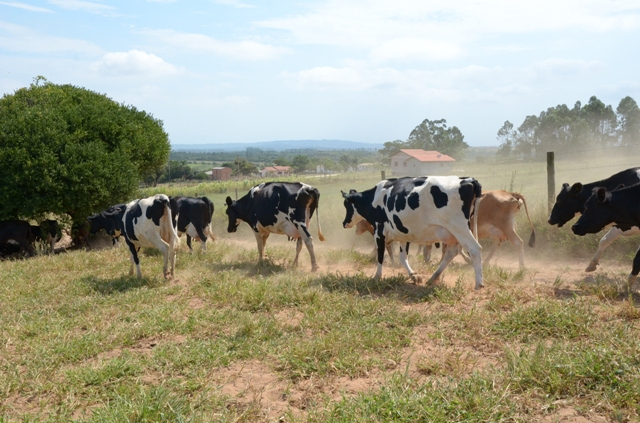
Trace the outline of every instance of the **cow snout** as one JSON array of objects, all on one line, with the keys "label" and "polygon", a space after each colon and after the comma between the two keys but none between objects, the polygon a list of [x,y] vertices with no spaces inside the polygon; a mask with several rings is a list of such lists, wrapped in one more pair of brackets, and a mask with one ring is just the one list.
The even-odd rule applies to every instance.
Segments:
[{"label": "cow snout", "polygon": [[577,223],[571,226],[571,228],[572,232],[577,235],[582,236],[586,235],[587,232],[580,226]]}]

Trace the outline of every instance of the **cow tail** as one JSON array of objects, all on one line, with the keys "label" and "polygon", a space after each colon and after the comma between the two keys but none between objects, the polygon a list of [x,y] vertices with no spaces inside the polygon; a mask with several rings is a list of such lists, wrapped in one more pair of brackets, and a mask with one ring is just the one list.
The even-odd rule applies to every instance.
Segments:
[{"label": "cow tail", "polygon": [[480,201],[480,197],[476,197],[475,200],[474,204],[473,223],[473,235],[476,240],[478,240],[478,225],[477,225],[479,210]]},{"label": "cow tail", "polygon": [[517,199],[522,201],[525,208],[525,211],[532,230],[532,232],[530,238],[528,242],[529,247],[535,247],[536,240],[535,235],[535,230],[529,215],[527,205],[524,196],[518,193],[512,193],[513,196]]},{"label": "cow tail", "polygon": [[214,241],[217,240],[216,239],[213,232],[213,225],[212,227],[213,222],[214,204],[207,197],[203,197],[203,199],[207,205],[210,213],[210,217],[208,227],[209,225],[209,236],[213,242]]},{"label": "cow tail", "polygon": [[325,241],[325,237],[322,233],[320,221],[319,216],[319,200],[320,194],[318,190],[314,188],[312,193],[313,201],[312,205],[316,206],[315,207],[317,224],[318,226],[318,239],[321,241]]},{"label": "cow tail", "polygon": [[170,202],[165,203],[165,214],[167,215],[169,224],[167,229],[165,226],[165,231],[168,232],[168,240],[165,241],[170,245],[170,248],[174,250],[178,247],[179,241],[176,228],[174,225],[174,218]]},{"label": "cow tail", "polygon": [[475,197],[473,219],[473,235],[476,240],[478,240],[478,227],[477,223],[478,219],[479,211],[480,200],[482,195],[482,187],[480,183],[476,180],[472,178],[472,182],[474,189],[474,195]]}]

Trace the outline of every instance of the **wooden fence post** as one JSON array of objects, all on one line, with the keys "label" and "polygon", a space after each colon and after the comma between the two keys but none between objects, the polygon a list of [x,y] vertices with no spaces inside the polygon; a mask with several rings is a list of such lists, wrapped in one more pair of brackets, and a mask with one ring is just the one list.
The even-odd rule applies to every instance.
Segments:
[{"label": "wooden fence post", "polygon": [[381,173],[381,180],[385,180],[386,179],[385,176],[386,175],[385,170],[382,170]]},{"label": "wooden fence post", "polygon": [[548,211],[550,212],[554,204],[555,198],[555,173],[554,152],[547,152],[547,177],[548,199]]}]

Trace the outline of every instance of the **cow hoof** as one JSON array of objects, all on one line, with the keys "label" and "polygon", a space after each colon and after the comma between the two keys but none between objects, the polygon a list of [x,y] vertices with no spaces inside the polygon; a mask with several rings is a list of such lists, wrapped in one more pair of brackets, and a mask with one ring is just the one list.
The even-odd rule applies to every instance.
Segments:
[{"label": "cow hoof", "polygon": [[481,285],[476,285],[475,288],[475,290],[479,290],[483,288],[484,288],[484,284],[479,284]]},{"label": "cow hoof", "polygon": [[412,276],[411,274],[411,279],[414,285],[419,285],[423,283],[423,278],[417,274],[413,274]]},{"label": "cow hoof", "polygon": [[585,270],[585,272],[592,272],[596,270],[597,268],[598,263],[590,263]]},{"label": "cow hoof", "polygon": [[314,267],[310,270],[313,272],[317,272],[319,268],[320,267]]}]

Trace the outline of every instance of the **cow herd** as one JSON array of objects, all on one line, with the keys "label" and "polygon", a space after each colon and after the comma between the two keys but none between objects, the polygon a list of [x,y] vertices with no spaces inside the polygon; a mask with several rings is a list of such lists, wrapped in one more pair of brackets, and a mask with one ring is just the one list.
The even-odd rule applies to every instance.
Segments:
[{"label": "cow herd", "polygon": [[[475,178],[452,176],[424,176],[386,179],[367,190],[342,192],[345,211],[344,228],[356,227],[358,234],[368,232],[374,236],[377,262],[376,278],[381,278],[385,249],[393,257],[392,243],[399,243],[399,260],[414,281],[420,280],[408,262],[407,255],[411,243],[425,247],[425,258],[429,257],[432,244],[441,244],[443,253],[440,264],[429,280],[437,280],[455,256],[460,253],[474,268],[476,289],[483,287],[482,265],[487,263],[502,242],[509,239],[518,250],[520,268],[524,267],[523,243],[515,230],[515,216],[523,204],[532,230],[528,245],[534,247],[535,233],[524,198],[521,194],[499,190],[482,192],[481,184]],[[208,197],[174,197],[159,194],[149,197],[115,205],[100,213],[88,217],[88,233],[95,233],[104,229],[115,241],[122,237],[129,248],[131,263],[130,274],[141,275],[138,251],[142,246],[160,249],[164,257],[163,273],[166,279],[174,276],[176,249],[181,235],[186,234],[188,248],[192,249],[191,238],[200,240],[205,250],[207,238],[214,240],[211,224],[214,207]],[[309,185],[297,182],[265,182],[250,189],[248,193],[238,200],[226,199],[227,231],[233,233],[243,221],[251,227],[258,245],[259,260],[263,260],[266,241],[270,234],[282,234],[296,241],[295,266],[304,242],[309,253],[312,272],[319,270],[309,225],[315,213],[319,240],[324,241],[319,218],[319,190]],[[640,233],[640,168],[631,168],[605,179],[587,184],[563,184],[547,223],[560,227],[580,213],[580,218],[571,228],[576,235],[598,232],[610,224],[616,225],[603,237],[586,271],[595,270],[603,250],[618,237]],[[18,220],[0,222],[0,256],[19,251],[34,255],[32,244],[36,239],[46,241],[51,248],[61,234],[56,222],[49,220],[37,226]],[[628,281],[630,289],[640,271],[640,249],[635,257]],[[495,240],[483,263],[478,240],[487,238]]]}]

